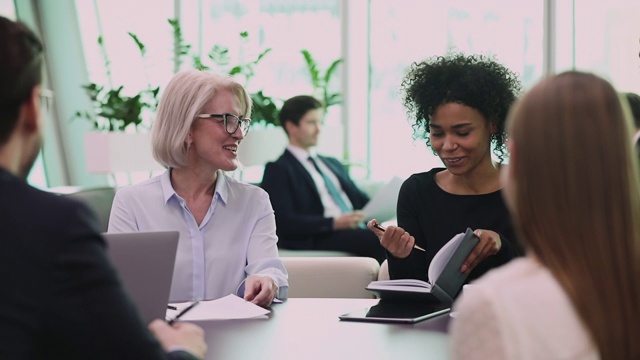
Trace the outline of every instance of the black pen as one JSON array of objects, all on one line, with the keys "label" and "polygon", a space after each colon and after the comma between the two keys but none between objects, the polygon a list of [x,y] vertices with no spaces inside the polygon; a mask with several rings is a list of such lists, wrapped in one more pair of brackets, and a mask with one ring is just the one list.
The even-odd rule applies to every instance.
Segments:
[{"label": "black pen", "polygon": [[167,308],[171,310],[177,310],[177,309],[176,307],[171,305],[167,305]]},{"label": "black pen", "polygon": [[182,310],[173,318],[168,321],[168,324],[171,325],[187,312],[196,306],[200,301],[201,300],[196,300],[188,306]]},{"label": "black pen", "polygon": [[[373,225],[373,226],[382,231],[386,231],[386,228],[377,223]],[[424,249],[419,246],[414,244],[413,248],[421,251],[425,252],[425,249]]]}]

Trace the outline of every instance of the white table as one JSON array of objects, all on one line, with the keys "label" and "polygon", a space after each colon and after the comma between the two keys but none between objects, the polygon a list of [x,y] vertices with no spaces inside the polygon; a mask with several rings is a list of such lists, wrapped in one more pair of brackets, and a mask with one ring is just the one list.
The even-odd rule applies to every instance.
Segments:
[{"label": "white table", "polygon": [[209,348],[207,359],[230,360],[257,359],[364,359],[368,360],[381,359],[420,360],[448,358],[448,340],[446,332],[449,320],[449,314],[415,324],[389,324],[348,322],[339,320],[338,315],[377,304],[377,299],[322,299],[292,298],[281,304],[274,304],[269,319],[221,320],[195,322],[205,329],[207,343]]}]

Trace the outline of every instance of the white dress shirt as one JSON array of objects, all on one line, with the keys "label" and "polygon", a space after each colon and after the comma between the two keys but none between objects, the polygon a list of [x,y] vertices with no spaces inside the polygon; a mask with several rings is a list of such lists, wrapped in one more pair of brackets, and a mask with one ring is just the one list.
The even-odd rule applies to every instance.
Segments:
[{"label": "white dress shirt", "polygon": [[202,222],[199,226],[186,205],[186,201],[175,192],[170,181],[170,169],[164,173],[141,183],[120,189],[114,199],[107,232],[165,231],[174,230],[180,233],[170,297],[171,303],[196,299],[217,299],[233,293],[243,296],[245,276],[252,274],[269,275],[279,288],[277,298],[285,298],[288,290],[287,272],[278,254],[275,218],[268,194],[261,188],[235,180],[218,171],[216,186],[211,204]]},{"label": "white dress shirt", "polygon": [[348,197],[342,188],[336,175],[320,160],[315,152],[308,152],[301,148],[290,144],[287,148],[303,166],[311,176],[318,190],[324,209],[324,217],[333,217],[333,218],[341,216],[343,213],[341,209],[329,192],[322,176],[308,159],[309,157],[313,157],[317,165],[332,182],[340,194],[340,196],[348,207],[353,208],[352,204]]},{"label": "white dress shirt", "polygon": [[[470,285],[465,286],[461,296],[454,305],[455,316],[449,329],[452,359],[518,359],[522,360],[557,359],[595,360],[600,358],[597,350],[568,296],[550,271],[531,257],[526,257],[513,260],[499,268],[494,269]],[[594,296],[598,289],[594,289],[594,294],[585,294],[585,296]]]}]

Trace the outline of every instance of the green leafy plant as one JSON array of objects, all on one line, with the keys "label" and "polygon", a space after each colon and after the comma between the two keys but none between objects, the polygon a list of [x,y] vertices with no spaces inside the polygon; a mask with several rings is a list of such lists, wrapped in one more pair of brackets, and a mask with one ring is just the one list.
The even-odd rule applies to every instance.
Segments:
[{"label": "green leafy plant", "polygon": [[[219,70],[237,78],[241,77],[244,84],[245,88],[249,88],[250,81],[255,75],[255,68],[272,49],[268,48],[263,50],[252,60],[232,65],[230,52],[228,47],[220,44],[215,44],[207,54],[208,60]],[[257,126],[266,127],[270,125],[279,126],[278,111],[278,104],[280,100],[265,94],[263,89],[249,93],[253,103],[253,111],[251,115],[252,121],[252,126]],[[202,70],[211,70],[211,66],[206,65],[201,57],[197,55],[191,55],[192,64],[194,68]],[[188,55],[188,51],[192,47],[185,43],[180,36],[178,38],[179,46],[183,49],[188,49],[182,55]],[[239,34],[243,44],[249,41],[249,33],[245,31]],[[174,34],[181,34],[180,30],[174,28]]]},{"label": "green leafy plant", "polygon": [[328,107],[342,103],[342,98],[340,92],[330,92],[330,82],[339,64],[342,63],[342,59],[337,59],[333,61],[324,73],[320,69],[317,62],[308,50],[304,49],[301,52],[305,60],[310,77],[311,82],[314,90],[314,95],[320,98],[323,102],[325,108],[325,112]]},{"label": "green leafy plant", "polygon": [[[159,87],[148,84],[147,88],[129,96],[123,93],[124,86],[112,86],[110,63],[102,36],[97,40],[101,51],[109,85],[101,85],[93,82],[83,86],[92,103],[94,111],[77,111],[74,118],[82,118],[91,121],[95,130],[108,131],[123,131],[131,127],[137,131],[145,129],[144,115],[157,109]],[[216,43],[207,54],[205,59],[198,55],[192,53],[192,46],[184,40],[181,25],[178,19],[167,19],[171,27],[174,45],[174,73],[179,71],[186,59],[190,59],[193,67],[202,70],[211,70],[212,66],[237,78],[241,77],[244,86],[249,90],[249,83],[255,75],[256,67],[273,49],[269,48],[260,51],[255,58],[236,64],[232,64],[229,47]],[[323,101],[325,109],[342,101],[340,92],[330,92],[329,83],[343,59],[334,60],[324,72],[320,70],[317,62],[307,49],[302,51],[315,95]],[[252,126],[266,127],[279,125],[278,112],[283,100],[266,94],[264,88],[256,91],[249,91],[253,103]],[[146,60],[146,46],[134,33],[127,33],[135,43],[141,57]],[[239,34],[242,46],[249,42],[249,33],[245,31]],[[204,60],[212,65],[207,65]]]},{"label": "green leafy plant", "polygon": [[[109,82],[109,86],[100,85],[93,82],[82,86],[91,100],[94,111],[76,111],[73,118],[83,118],[92,122],[94,129],[107,132],[124,131],[131,126],[137,131],[144,126],[143,117],[145,110],[154,111],[157,107],[159,87],[153,87],[149,84],[146,88],[133,95],[129,96],[123,94],[123,86],[115,87],[111,85],[111,75],[110,62],[107,54],[102,36],[99,36],[98,41],[102,53],[104,64]],[[142,58],[146,59],[146,47],[134,33],[128,33],[136,45]]]}]

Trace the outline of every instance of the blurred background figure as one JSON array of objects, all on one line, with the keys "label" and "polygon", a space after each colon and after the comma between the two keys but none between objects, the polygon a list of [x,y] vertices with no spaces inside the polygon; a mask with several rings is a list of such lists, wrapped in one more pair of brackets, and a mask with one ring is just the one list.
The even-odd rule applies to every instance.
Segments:
[{"label": "blurred background figure", "polygon": [[503,170],[504,193],[519,235],[526,245],[526,256],[488,274],[466,289],[454,307],[458,314],[451,326],[451,350],[455,359],[640,359],[640,321],[640,200],[637,159],[631,147],[630,125],[624,115],[618,94],[608,82],[594,75],[577,72],[567,72],[544,80],[529,91],[515,107],[509,119],[510,165]]},{"label": "blurred background figure", "polygon": [[280,244],[283,248],[298,249],[333,250],[344,251],[355,255],[371,257],[381,262],[385,260],[385,253],[376,236],[363,226],[364,216],[360,210],[369,200],[368,196],[357,187],[350,177],[347,170],[337,159],[317,154],[314,148],[318,143],[324,117],[324,108],[318,100],[310,96],[300,95],[286,100],[279,114],[280,122],[289,139],[289,144],[283,154],[277,160],[266,165],[261,186],[268,192],[275,211]]},{"label": "blurred background figure", "polygon": [[106,253],[104,239],[100,236],[97,219],[86,206],[66,198],[39,190],[27,184],[26,179],[42,146],[44,129],[44,119],[41,107],[53,93],[42,88],[44,52],[40,39],[25,25],[0,16],[0,126],[0,206],[2,235],[0,239],[0,276],[3,280],[3,294],[0,298],[0,359],[192,359],[203,358],[207,350],[202,329],[193,324],[181,323],[171,326],[162,319],[155,319],[146,329],[133,303],[128,298]]}]

